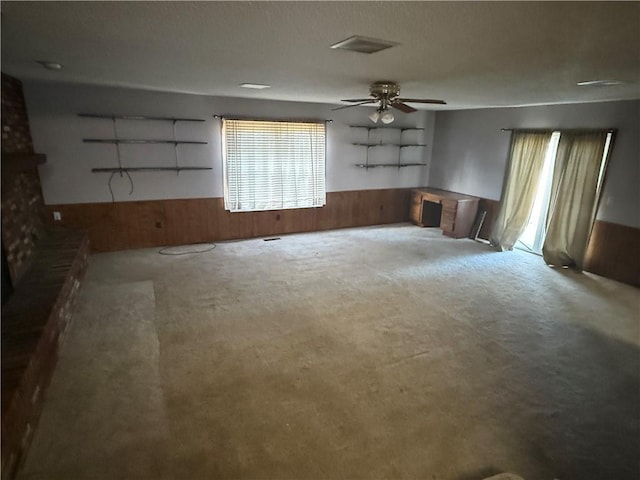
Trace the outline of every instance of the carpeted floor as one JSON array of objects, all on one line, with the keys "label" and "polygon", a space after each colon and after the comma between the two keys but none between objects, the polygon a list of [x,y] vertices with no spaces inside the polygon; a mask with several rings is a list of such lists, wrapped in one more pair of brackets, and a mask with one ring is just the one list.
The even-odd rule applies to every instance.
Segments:
[{"label": "carpeted floor", "polygon": [[387,478],[472,480],[509,470],[529,480],[637,479],[640,475],[640,300],[637,289],[592,275],[551,269],[537,256],[521,252],[495,253],[482,243],[445,238],[440,231],[402,224],[285,236],[269,243],[259,239],[219,244],[213,251],[196,255],[164,256],[151,249],[94,255],[21,479],[282,479]]}]

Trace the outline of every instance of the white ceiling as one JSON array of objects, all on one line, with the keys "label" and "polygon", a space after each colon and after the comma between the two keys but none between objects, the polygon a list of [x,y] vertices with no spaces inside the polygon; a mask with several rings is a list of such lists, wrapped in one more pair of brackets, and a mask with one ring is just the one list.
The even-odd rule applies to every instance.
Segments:
[{"label": "white ceiling", "polygon": [[[339,99],[367,97],[369,83],[380,79],[400,82],[402,96],[444,99],[448,108],[465,108],[582,102],[640,98],[640,2],[191,2],[6,2],[2,3],[2,70],[19,78],[121,86],[225,96],[330,103],[339,103]],[[401,45],[370,55],[332,49],[328,46],[352,35],[362,35],[397,42]],[[578,80],[618,79],[627,83],[611,87],[577,87]],[[62,71],[44,70],[35,60],[51,60],[64,64]],[[259,92],[238,87],[244,82],[268,84],[273,87]]]}]

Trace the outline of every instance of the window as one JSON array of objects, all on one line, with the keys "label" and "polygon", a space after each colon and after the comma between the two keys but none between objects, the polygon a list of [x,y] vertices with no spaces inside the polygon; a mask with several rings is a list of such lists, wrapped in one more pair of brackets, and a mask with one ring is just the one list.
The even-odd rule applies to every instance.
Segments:
[{"label": "window", "polygon": [[222,127],[223,145],[224,191],[225,208],[232,212],[255,211],[300,208],[321,207],[326,203],[325,182],[325,123],[311,123],[241,120],[223,119]]}]

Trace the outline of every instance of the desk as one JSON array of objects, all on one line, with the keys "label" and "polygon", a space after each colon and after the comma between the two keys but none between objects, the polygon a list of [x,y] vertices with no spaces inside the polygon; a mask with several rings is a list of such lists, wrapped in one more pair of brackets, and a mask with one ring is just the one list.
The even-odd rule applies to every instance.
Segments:
[{"label": "desk", "polygon": [[443,230],[443,234],[455,238],[469,237],[477,213],[479,198],[467,195],[427,187],[412,190],[410,217],[414,224],[425,227],[438,227]]}]

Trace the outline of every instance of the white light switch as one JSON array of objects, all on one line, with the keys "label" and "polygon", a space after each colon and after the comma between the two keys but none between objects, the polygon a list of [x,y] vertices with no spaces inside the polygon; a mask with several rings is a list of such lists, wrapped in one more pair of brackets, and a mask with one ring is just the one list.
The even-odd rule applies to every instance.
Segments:
[{"label": "white light switch", "polygon": [[54,211],[53,214],[54,221],[61,221],[61,212],[57,211]]}]

